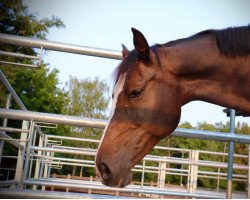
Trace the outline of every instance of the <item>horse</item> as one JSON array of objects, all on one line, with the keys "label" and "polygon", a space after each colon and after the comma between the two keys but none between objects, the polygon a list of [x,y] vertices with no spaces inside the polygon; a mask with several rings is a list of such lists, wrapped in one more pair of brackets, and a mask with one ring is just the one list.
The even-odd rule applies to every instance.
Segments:
[{"label": "horse", "polygon": [[181,113],[181,107],[191,101],[199,100],[219,105],[224,107],[233,108],[246,114],[250,114],[250,25],[239,27],[231,27],[219,30],[213,29],[203,31],[189,37],[162,44],[149,45],[145,37],[139,30],[132,27],[134,50],[130,51],[123,45],[122,53],[123,59],[114,72],[114,80],[115,82],[112,97],[112,106],[108,123],[104,130],[102,138],[97,153],[95,162],[97,174],[101,177],[102,184],[112,187],[126,187],[131,181],[132,174],[131,171],[132,167],[136,164],[162,139],[170,135],[176,128],[179,122]]}]

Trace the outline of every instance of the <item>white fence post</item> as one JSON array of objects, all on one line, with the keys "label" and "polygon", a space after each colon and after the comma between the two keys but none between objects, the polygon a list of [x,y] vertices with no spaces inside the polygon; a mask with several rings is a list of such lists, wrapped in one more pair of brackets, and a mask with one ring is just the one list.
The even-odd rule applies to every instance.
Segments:
[{"label": "white fence post", "polygon": [[249,200],[250,198],[250,145],[248,145],[248,174],[247,189],[247,196]]},{"label": "white fence post", "polygon": [[[190,180],[189,187],[190,187],[189,189],[190,193],[195,193],[197,188],[197,184],[198,172],[198,166],[192,164],[190,168]],[[198,162],[199,158],[199,151],[195,150],[192,150],[191,153],[191,159],[192,163],[197,162]]]},{"label": "white fence post", "polygon": [[[23,177],[24,158],[25,153],[26,149],[25,146],[26,148],[26,142],[20,142],[22,146],[23,145],[24,146],[23,150],[19,149],[18,154],[16,167],[15,180],[19,182],[20,184]],[[25,121],[25,119],[22,124],[22,129],[27,129],[25,130],[29,129],[29,121]],[[22,132],[20,138],[20,140],[27,140],[28,136],[28,133],[24,132]]]},{"label": "white fence post", "polygon": [[[157,184],[158,188],[164,188],[165,186],[166,172],[165,168],[166,170],[166,162],[159,162],[159,169],[160,167],[158,174],[158,182]],[[163,157],[160,158],[164,160],[167,158],[163,156]]]},{"label": "white fence post", "polygon": [[[35,171],[34,178],[38,179],[39,178],[40,170],[41,158],[38,157],[36,160],[36,161]],[[43,147],[43,143],[42,136],[39,136],[39,145],[38,145],[39,147]],[[42,155],[42,151],[38,151],[37,155],[40,156]],[[34,184],[32,189],[34,190],[37,190],[37,186],[35,185]]]}]

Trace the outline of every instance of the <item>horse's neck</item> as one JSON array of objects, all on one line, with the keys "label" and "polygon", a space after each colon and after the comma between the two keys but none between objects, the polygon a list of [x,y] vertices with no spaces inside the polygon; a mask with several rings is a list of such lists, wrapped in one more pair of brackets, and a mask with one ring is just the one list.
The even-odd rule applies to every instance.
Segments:
[{"label": "horse's neck", "polygon": [[199,41],[187,42],[168,49],[168,52],[165,57],[167,63],[165,66],[178,80],[180,87],[181,96],[183,104],[187,103],[194,100],[201,100],[223,106],[237,109],[250,114],[250,56],[246,57],[236,57],[232,58],[221,55],[217,47],[215,42],[210,39],[204,38]]}]

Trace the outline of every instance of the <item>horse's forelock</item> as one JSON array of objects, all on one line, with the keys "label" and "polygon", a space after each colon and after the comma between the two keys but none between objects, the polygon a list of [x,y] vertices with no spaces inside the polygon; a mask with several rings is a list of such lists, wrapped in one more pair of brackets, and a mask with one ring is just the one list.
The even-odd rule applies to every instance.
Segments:
[{"label": "horse's forelock", "polygon": [[114,71],[113,74],[114,86],[116,85],[121,75],[126,73],[128,77],[136,65],[136,63],[138,59],[138,55],[136,51],[137,50],[134,50],[130,52],[122,61]]}]

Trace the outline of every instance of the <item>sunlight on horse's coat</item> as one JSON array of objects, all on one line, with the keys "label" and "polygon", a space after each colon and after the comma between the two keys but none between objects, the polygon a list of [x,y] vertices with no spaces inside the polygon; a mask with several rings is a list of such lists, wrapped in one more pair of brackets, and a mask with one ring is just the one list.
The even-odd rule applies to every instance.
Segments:
[{"label": "sunlight on horse's coat", "polygon": [[97,171],[105,185],[117,187],[123,187],[129,184],[132,176],[131,169],[137,163],[162,139],[170,135],[178,125],[180,118],[182,106],[194,100],[200,100],[235,109],[250,115],[250,25],[245,27],[231,28],[223,30],[211,30],[203,31],[188,38],[181,39],[163,44],[157,44],[150,47],[144,35],[139,31],[132,28],[135,50],[129,51],[123,45],[123,60],[116,70],[114,79],[116,83],[114,90],[114,95],[112,108],[108,124],[105,129],[103,135],[96,157],[96,163]]}]

